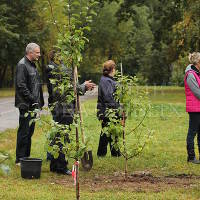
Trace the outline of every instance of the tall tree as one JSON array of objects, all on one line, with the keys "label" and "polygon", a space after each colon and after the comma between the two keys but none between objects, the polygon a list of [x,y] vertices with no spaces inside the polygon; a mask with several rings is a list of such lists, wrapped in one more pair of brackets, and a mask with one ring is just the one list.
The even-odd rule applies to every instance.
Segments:
[{"label": "tall tree", "polygon": [[183,19],[175,24],[173,28],[173,34],[174,38],[173,43],[173,48],[177,55],[177,58],[173,64],[171,80],[173,84],[179,85],[183,85],[184,83],[183,79],[184,81],[185,68],[189,63],[188,59],[188,55],[190,52],[199,51],[200,47],[200,0],[188,0],[184,2],[183,7]]},{"label": "tall tree", "polygon": [[[42,47],[48,39],[48,34],[49,30],[44,20],[39,13],[39,5],[43,6],[42,3],[38,4],[36,0],[25,0],[27,1],[20,0],[16,1],[8,0],[2,0],[0,4],[0,15],[2,16],[0,22],[2,24],[0,32],[3,32],[0,41],[1,52],[0,57],[0,62],[1,70],[1,74],[6,76],[7,82],[7,86],[13,86],[14,80],[14,75],[15,67],[18,61],[24,54],[25,50],[25,46],[30,42],[37,42],[42,44]],[[2,78],[0,83],[3,83]]]},{"label": "tall tree", "polygon": [[109,59],[113,59],[117,62],[120,62],[122,56],[124,51],[124,43],[126,40],[127,33],[131,26],[131,23],[125,23],[117,24],[117,18],[114,16],[119,7],[118,3],[113,3],[109,4],[105,3],[103,7],[100,6],[98,12],[98,16],[94,18],[91,27],[91,31],[88,36],[90,42],[86,49],[84,53],[84,57],[81,69],[81,73],[82,77],[87,78],[92,78],[92,80],[98,82],[98,78],[99,78],[102,71],[101,67],[103,62]]},{"label": "tall tree", "polygon": [[19,37],[17,40],[8,42],[6,50],[7,50],[7,59],[8,57],[7,64],[11,70],[11,85],[13,85],[14,81],[14,76],[15,66],[19,58],[24,55],[24,48],[27,43],[31,40],[29,33],[29,25],[36,17],[36,12],[32,9],[34,5],[35,1],[36,0],[29,0],[25,1],[21,0],[17,1],[13,1],[9,0],[8,2],[7,0],[7,5],[11,8],[11,12],[8,12],[6,15],[10,18],[9,22],[12,24],[16,26],[15,30]]},{"label": "tall tree", "polygon": [[8,66],[7,63],[9,59],[8,58],[8,54],[7,47],[8,49],[8,44],[15,40],[16,40],[19,38],[19,34],[15,31],[16,25],[13,24],[9,21],[11,20],[10,16],[7,16],[7,13],[11,12],[11,7],[8,6],[6,2],[8,1],[1,1],[0,4],[0,36],[1,34],[0,41],[0,50],[1,48],[0,55],[0,87],[4,86],[3,85],[3,82],[5,77]]},{"label": "tall tree", "polygon": [[[119,21],[126,21],[132,19],[134,23],[133,29],[133,33],[140,31],[137,26],[138,20],[138,16],[139,8],[145,6],[149,8],[146,11],[148,15],[146,19],[150,27],[150,29],[153,35],[151,51],[147,51],[147,55],[144,51],[148,59],[148,67],[141,70],[146,72],[145,76],[147,76],[149,84],[168,84],[170,79],[171,71],[171,62],[177,58],[176,52],[171,53],[172,49],[173,36],[172,34],[173,25],[182,19],[183,13],[183,8],[184,0],[154,0],[146,1],[136,0],[128,1],[130,0],[125,0],[121,3],[120,8],[116,14]],[[139,61],[139,71],[142,67]],[[135,58],[135,55],[132,56]]]}]

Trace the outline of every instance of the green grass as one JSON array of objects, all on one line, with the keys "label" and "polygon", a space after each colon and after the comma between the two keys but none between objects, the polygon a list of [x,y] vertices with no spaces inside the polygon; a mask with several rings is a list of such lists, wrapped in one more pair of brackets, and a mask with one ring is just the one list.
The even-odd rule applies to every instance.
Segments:
[{"label": "green grass", "polygon": [[[186,163],[186,145],[185,143],[188,125],[188,116],[185,112],[185,104],[184,89],[175,87],[159,88],[149,87],[153,108],[146,121],[147,126],[152,128],[155,132],[152,141],[140,156],[129,161],[129,174],[139,171],[147,171],[151,173],[153,177],[162,177],[160,178],[179,176],[194,176],[190,180],[195,182],[186,188],[185,183],[171,186],[162,182],[161,186],[153,183],[144,187],[143,183],[135,183],[139,188],[133,188],[134,184],[123,187],[118,183],[112,186],[113,183],[109,183],[109,176],[113,176],[115,172],[123,172],[124,166],[123,158],[111,158],[109,150],[105,158],[98,159],[96,155],[100,131],[100,124],[96,118],[96,100],[90,100],[84,103],[82,107],[84,118],[85,129],[88,136],[90,136],[92,141],[92,147],[94,158],[94,165],[92,170],[86,173],[81,170],[80,174],[81,188],[81,199],[106,199],[110,200],[133,199],[200,199],[200,194],[199,190],[200,182],[200,166]],[[0,149],[9,153],[11,158],[6,162],[11,167],[11,171],[9,175],[5,175],[0,171],[0,199],[36,199],[40,200],[47,199],[75,199],[75,190],[71,177],[58,175],[49,172],[49,163],[45,162],[46,153],[44,149],[45,136],[44,129],[37,126],[33,137],[32,150],[32,157],[40,157],[44,159],[42,169],[41,179],[37,180],[23,180],[20,176],[20,169],[14,165],[15,155],[16,130],[9,130],[0,134]],[[103,183],[102,181],[100,186],[94,177],[101,176],[107,177]],[[71,159],[69,163],[70,168],[73,162]]]},{"label": "green grass", "polygon": [[[14,97],[15,93],[15,89],[13,88],[0,88],[0,98],[10,97]],[[47,90],[46,86],[43,86],[43,91],[46,92]]]},{"label": "green grass", "polygon": [[9,97],[10,97],[14,96],[15,92],[14,88],[1,88],[0,91],[0,98]]}]

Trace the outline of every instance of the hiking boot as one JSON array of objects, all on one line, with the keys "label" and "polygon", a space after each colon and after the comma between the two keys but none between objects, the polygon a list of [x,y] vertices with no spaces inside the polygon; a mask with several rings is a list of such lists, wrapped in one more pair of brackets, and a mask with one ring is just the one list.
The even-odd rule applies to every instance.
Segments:
[{"label": "hiking boot", "polygon": [[200,164],[200,160],[195,159],[197,158],[191,159],[188,158],[187,162],[190,162],[194,164]]}]

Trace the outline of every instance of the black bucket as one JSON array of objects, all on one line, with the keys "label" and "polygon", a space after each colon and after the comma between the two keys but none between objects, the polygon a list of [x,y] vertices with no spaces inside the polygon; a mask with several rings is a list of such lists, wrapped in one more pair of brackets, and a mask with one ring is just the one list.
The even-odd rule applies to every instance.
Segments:
[{"label": "black bucket", "polygon": [[41,173],[42,159],[34,158],[22,158],[20,159],[21,167],[21,177],[27,179],[35,179],[33,178],[37,179],[40,178]]}]

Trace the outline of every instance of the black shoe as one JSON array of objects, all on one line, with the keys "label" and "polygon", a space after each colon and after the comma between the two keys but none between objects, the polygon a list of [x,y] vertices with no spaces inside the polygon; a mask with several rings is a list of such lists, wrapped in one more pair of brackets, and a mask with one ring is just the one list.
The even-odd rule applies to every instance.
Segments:
[{"label": "black shoe", "polygon": [[60,171],[56,171],[56,173],[66,175],[72,175],[72,174],[71,170],[67,169],[66,170],[62,171],[64,170]]},{"label": "black shoe", "polygon": [[67,171],[66,169],[64,174],[67,175],[72,175],[72,174],[71,170],[67,169]]},{"label": "black shoe", "polygon": [[191,159],[188,158],[187,162],[190,162],[194,164],[200,164],[200,160],[195,159],[197,158]]},{"label": "black shoe", "polygon": [[20,167],[21,165],[21,163],[19,162],[15,162],[15,165]]},{"label": "black shoe", "polygon": [[15,162],[16,167],[17,166],[21,166],[20,159],[16,159]]},{"label": "black shoe", "polygon": [[68,175],[72,175],[72,173],[69,169],[63,170],[50,169],[50,171],[58,174]]}]

